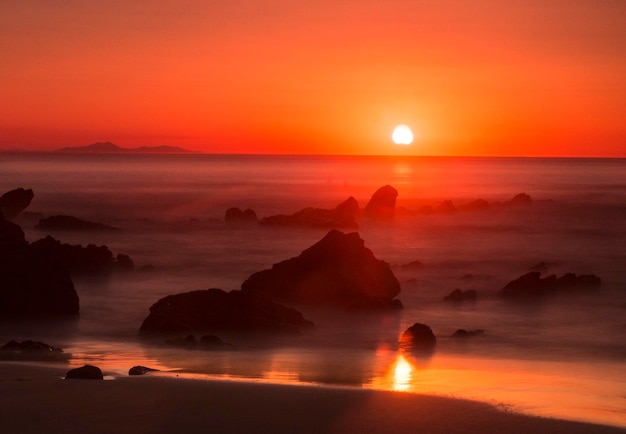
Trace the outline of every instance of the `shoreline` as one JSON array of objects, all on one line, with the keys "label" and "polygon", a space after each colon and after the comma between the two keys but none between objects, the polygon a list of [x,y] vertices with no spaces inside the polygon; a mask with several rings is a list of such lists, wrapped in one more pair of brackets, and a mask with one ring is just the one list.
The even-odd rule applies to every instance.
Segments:
[{"label": "shoreline", "polygon": [[272,384],[263,382],[218,380],[156,375],[133,377],[117,377],[110,381],[62,380],[68,368],[27,362],[1,361],[0,366],[0,431],[27,433],[44,432],[143,433],[194,432],[230,433],[236,432],[299,433],[345,433],[349,432],[372,433],[476,433],[495,432],[520,433],[534,432],[569,433],[626,433],[624,428],[532,416],[504,411],[488,403],[445,397],[410,393],[312,385]]}]

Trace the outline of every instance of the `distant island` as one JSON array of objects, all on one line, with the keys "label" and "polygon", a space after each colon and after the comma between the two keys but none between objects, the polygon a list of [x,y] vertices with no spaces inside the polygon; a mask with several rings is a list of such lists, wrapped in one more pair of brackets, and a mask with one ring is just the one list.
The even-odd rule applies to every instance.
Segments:
[{"label": "distant island", "polygon": [[87,146],[69,147],[65,147],[57,150],[56,152],[73,153],[151,153],[166,154],[189,153],[193,152],[183,148],[172,146],[165,146],[167,145],[150,147],[148,146],[144,146],[132,148],[124,148],[109,142],[99,142]]}]

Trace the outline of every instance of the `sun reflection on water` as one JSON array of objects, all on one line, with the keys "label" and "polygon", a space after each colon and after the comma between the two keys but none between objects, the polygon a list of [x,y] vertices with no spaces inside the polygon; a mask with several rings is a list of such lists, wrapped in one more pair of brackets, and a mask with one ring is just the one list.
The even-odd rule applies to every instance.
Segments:
[{"label": "sun reflection on water", "polygon": [[405,391],[409,389],[411,385],[413,378],[413,372],[414,368],[412,364],[407,361],[403,355],[399,354],[396,359],[394,368],[393,369],[393,384],[392,389],[398,391]]}]

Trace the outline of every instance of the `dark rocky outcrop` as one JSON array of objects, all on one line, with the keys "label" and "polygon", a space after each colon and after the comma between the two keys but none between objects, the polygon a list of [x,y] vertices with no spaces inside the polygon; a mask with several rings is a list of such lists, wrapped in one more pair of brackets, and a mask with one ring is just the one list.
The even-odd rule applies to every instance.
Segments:
[{"label": "dark rocky outcrop", "polygon": [[18,188],[7,192],[0,196],[0,214],[2,214],[6,220],[12,221],[29,206],[34,196],[33,190],[31,189]]},{"label": "dark rocky outcrop", "polygon": [[45,218],[39,221],[39,222],[35,227],[36,230],[45,231],[118,231],[121,229],[101,223],[84,220],[72,216],[62,215],[57,215]]},{"label": "dark rocky outcrop", "polygon": [[79,299],[68,271],[57,259],[54,255],[36,248],[29,244],[25,239],[24,234],[20,227],[0,216],[0,317],[10,317],[52,315],[66,315],[77,314],[79,309]]},{"label": "dark rocky outcrop", "polygon": [[65,377],[66,380],[71,379],[79,379],[100,380],[104,379],[101,369],[95,366],[91,365],[85,365],[81,367],[69,370]]},{"label": "dark rocky outcrop", "polygon": [[472,330],[459,329],[455,331],[451,337],[463,339],[468,338],[482,336],[484,335],[484,330],[480,329]]},{"label": "dark rocky outcrop", "polygon": [[116,270],[130,270],[134,268],[134,264],[131,258],[127,255],[119,254],[115,257],[106,245],[98,246],[90,244],[85,247],[81,245],[73,245],[62,243],[51,236],[46,237],[32,243],[32,249],[48,256],[53,256],[66,268],[73,274],[94,275],[106,274]]},{"label": "dark rocky outcrop", "polygon": [[471,289],[469,290],[463,291],[459,289],[456,289],[448,295],[443,297],[443,301],[456,303],[469,302],[475,302],[477,299],[477,294],[476,290]]},{"label": "dark rocky outcrop", "polygon": [[350,197],[345,201],[340,204],[334,209],[327,209],[308,207],[290,215],[276,215],[263,218],[259,220],[259,224],[264,225],[291,226],[301,226],[323,228],[358,228],[357,218],[359,213],[359,208],[358,204],[354,198]]},{"label": "dark rocky outcrop", "polygon": [[0,351],[15,353],[37,353],[42,354],[59,353],[63,352],[61,348],[56,348],[42,342],[30,340],[21,341],[11,340],[1,347],[0,346]]},{"label": "dark rocky outcrop", "polygon": [[482,211],[487,210],[490,208],[490,204],[486,201],[483,199],[476,199],[466,204],[459,206],[458,209],[462,211]]},{"label": "dark rocky outcrop", "polygon": [[508,206],[519,207],[528,206],[533,204],[533,200],[532,199],[528,194],[524,193],[520,193],[516,195],[509,201],[504,204]]},{"label": "dark rocky outcrop", "polygon": [[420,261],[417,260],[401,265],[402,270],[403,269],[412,270],[420,270],[424,268],[424,264]]},{"label": "dark rocky outcrop", "polygon": [[241,208],[233,207],[226,210],[225,215],[225,222],[238,224],[245,223],[256,223],[258,219],[255,211],[251,209],[246,209],[242,211]]},{"label": "dark rocky outcrop", "polygon": [[150,307],[150,314],[143,322],[140,329],[141,333],[162,333],[173,334],[207,332],[231,331],[247,333],[254,332],[277,333],[289,333],[300,332],[313,326],[313,323],[305,319],[300,312],[275,302],[263,294],[257,293],[245,293],[241,291],[234,291],[226,292],[220,289],[212,289],[195,291],[168,296],[161,299]]},{"label": "dark rocky outcrop", "polygon": [[137,376],[144,375],[148,374],[152,372],[157,372],[160,370],[143,366],[137,365],[139,366],[134,366],[130,368],[128,375],[131,376]]},{"label": "dark rocky outcrop", "polygon": [[434,209],[434,212],[442,214],[451,214],[456,212],[457,211],[457,207],[453,204],[453,202],[449,200],[446,200],[442,202]]},{"label": "dark rocky outcrop", "polygon": [[414,323],[413,325],[405,330],[401,337],[400,342],[403,347],[409,349],[428,352],[433,351],[436,346],[437,340],[430,326],[420,323]]},{"label": "dark rocky outcrop", "polygon": [[395,211],[396,200],[398,196],[398,191],[393,187],[389,185],[382,186],[371,197],[364,210],[363,215],[367,218],[378,220],[387,220],[393,218]]},{"label": "dark rocky outcrop", "polygon": [[319,305],[350,308],[361,308],[367,306],[389,308],[398,307],[398,303],[392,300],[400,293],[400,285],[387,262],[376,259],[374,255],[364,244],[358,233],[345,234],[337,230],[331,230],[324,238],[304,251],[298,256],[273,265],[271,269],[263,270],[252,275],[243,283],[241,288],[245,293],[260,292],[278,300],[309,305]]},{"label": "dark rocky outcrop", "polygon": [[570,292],[579,289],[591,289],[601,285],[601,279],[594,275],[577,275],[573,273],[567,273],[558,278],[554,274],[541,279],[541,272],[537,271],[533,271],[523,275],[509,283],[499,291],[500,295],[506,298],[534,298],[561,292]]}]

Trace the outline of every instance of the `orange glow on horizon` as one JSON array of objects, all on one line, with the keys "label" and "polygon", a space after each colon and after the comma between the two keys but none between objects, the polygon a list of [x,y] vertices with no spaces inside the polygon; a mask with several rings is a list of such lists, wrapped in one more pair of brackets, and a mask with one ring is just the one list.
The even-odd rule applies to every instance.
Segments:
[{"label": "orange glow on horizon", "polygon": [[211,153],[365,154],[388,155],[398,152],[388,133],[401,121],[419,130],[419,145],[402,150],[414,155],[626,156],[625,89],[622,78],[626,74],[625,41],[621,19],[626,11],[626,4],[612,2],[572,5],[557,1],[535,6],[484,0],[467,5],[402,3],[402,7],[374,2],[315,2],[315,6],[275,0],[261,6],[235,1],[222,4],[159,0],[148,4],[116,2],[110,7],[84,3],[70,8],[12,2],[0,16],[4,70],[0,88],[4,103],[0,109],[0,149],[47,150],[108,140],[125,147],[166,144]]}]

